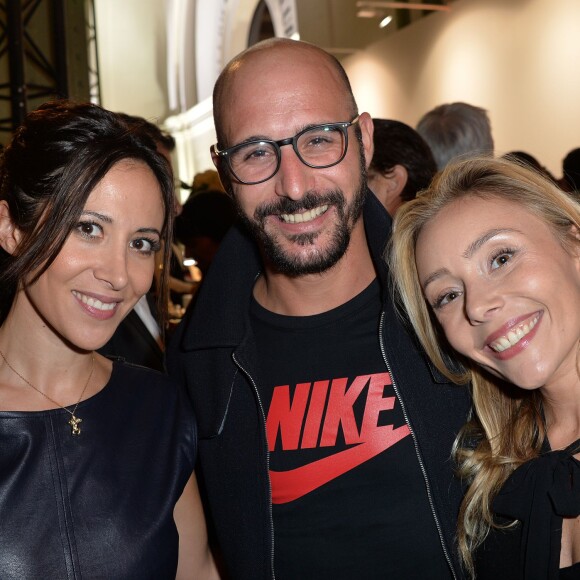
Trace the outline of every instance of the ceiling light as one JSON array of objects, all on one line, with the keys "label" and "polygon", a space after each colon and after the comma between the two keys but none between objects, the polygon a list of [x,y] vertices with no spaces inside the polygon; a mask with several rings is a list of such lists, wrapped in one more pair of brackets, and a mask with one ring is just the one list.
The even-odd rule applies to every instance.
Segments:
[{"label": "ceiling light", "polygon": [[393,17],[390,15],[382,19],[379,25],[379,28],[384,28],[392,21]]},{"label": "ceiling light", "polygon": [[357,17],[364,18],[374,18],[378,17],[382,15],[382,12],[380,12],[374,9],[359,9],[357,12]]}]

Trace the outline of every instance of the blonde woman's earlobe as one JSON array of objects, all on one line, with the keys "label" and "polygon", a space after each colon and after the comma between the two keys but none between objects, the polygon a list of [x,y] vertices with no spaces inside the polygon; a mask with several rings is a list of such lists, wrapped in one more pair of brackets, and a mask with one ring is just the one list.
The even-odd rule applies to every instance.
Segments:
[{"label": "blonde woman's earlobe", "polygon": [[19,229],[15,225],[12,220],[8,204],[5,200],[0,200],[0,245],[7,253],[12,254],[14,253],[20,242],[21,237]]}]

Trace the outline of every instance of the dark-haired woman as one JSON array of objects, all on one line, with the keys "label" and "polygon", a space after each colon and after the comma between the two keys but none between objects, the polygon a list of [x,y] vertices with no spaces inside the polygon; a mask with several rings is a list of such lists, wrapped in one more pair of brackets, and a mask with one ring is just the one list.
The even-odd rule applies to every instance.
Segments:
[{"label": "dark-haired woman", "polygon": [[166,162],[155,150],[155,144],[128,127],[119,116],[98,107],[61,101],[48,104],[29,114],[1,156],[0,171],[0,576],[4,579],[112,578],[117,579],[211,578],[217,575],[208,549],[205,523],[193,472],[196,448],[195,422],[190,409],[173,383],[160,373],[106,359],[94,351],[109,339],[120,322],[152,284],[154,255],[172,227],[172,178]]}]

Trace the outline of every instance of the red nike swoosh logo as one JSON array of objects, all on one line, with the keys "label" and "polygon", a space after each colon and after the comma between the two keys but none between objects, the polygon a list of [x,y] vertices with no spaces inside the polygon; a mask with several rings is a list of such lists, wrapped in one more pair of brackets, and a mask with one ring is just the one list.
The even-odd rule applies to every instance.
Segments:
[{"label": "red nike swoosh logo", "polygon": [[270,476],[272,488],[272,502],[276,505],[296,500],[378,455],[408,435],[410,431],[406,424],[394,430],[392,424],[381,427],[377,427],[371,437],[361,444],[292,470],[282,472],[270,471]]}]

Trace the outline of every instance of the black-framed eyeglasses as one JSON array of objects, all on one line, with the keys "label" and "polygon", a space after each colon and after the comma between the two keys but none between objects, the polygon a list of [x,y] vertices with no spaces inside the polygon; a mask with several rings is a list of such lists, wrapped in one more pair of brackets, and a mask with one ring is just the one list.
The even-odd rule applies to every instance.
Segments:
[{"label": "black-framed eyeglasses", "polygon": [[211,146],[213,153],[226,161],[228,169],[236,180],[243,184],[250,185],[258,184],[269,180],[278,172],[281,161],[281,146],[291,145],[301,162],[309,167],[322,169],[331,167],[341,162],[345,157],[348,146],[348,128],[358,122],[359,115],[349,122],[328,123],[309,127],[299,132],[295,136],[280,140],[256,140],[248,141],[220,151],[216,145]]}]

